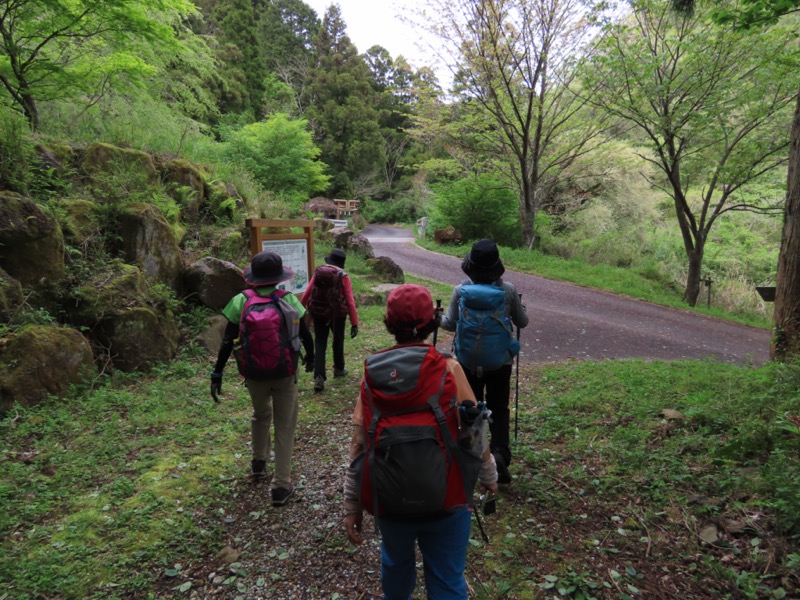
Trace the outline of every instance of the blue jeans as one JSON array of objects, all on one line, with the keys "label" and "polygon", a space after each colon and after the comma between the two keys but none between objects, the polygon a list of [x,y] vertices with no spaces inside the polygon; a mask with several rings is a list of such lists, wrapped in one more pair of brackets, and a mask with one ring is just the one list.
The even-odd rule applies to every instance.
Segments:
[{"label": "blue jeans", "polygon": [[422,555],[427,596],[431,600],[467,600],[467,589],[465,577],[466,557],[471,521],[471,512],[464,507],[454,513],[435,520],[415,523],[391,521],[384,519],[377,519],[382,538],[382,558],[381,577],[384,600],[410,600],[416,584],[416,566],[415,543],[418,543]]}]

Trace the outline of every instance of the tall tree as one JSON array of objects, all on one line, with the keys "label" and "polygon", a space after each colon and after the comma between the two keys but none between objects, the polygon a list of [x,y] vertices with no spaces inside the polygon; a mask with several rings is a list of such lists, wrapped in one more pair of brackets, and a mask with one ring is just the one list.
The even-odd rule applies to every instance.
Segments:
[{"label": "tall tree", "polygon": [[505,159],[518,193],[520,226],[523,242],[530,248],[535,240],[535,218],[540,207],[549,200],[561,174],[602,140],[603,120],[599,114],[590,119],[577,119],[578,114],[587,108],[587,103],[574,93],[575,64],[591,31],[587,3],[579,0],[428,0],[430,11],[423,15],[433,31],[451,50],[457,61],[450,66],[460,86],[460,95],[479,104],[490,117],[492,124],[481,129],[484,137],[497,148],[494,154]]},{"label": "tall tree", "polygon": [[384,47],[375,45],[365,53],[364,58],[372,74],[372,81],[385,158],[382,170],[385,196],[392,197],[395,185],[403,170],[402,162],[404,154],[412,140],[408,132],[412,123],[410,118],[414,97],[411,89],[413,74],[413,70],[401,55],[395,61]]},{"label": "tall tree", "polygon": [[271,72],[265,85],[266,89],[265,103],[267,114],[275,103],[275,91],[279,90],[281,96],[290,91],[292,103],[291,110],[292,114],[302,114],[306,106],[306,91],[309,80],[309,74],[313,59],[313,41],[320,27],[320,21],[315,11],[301,0],[258,0],[260,3],[258,24],[261,47],[268,68]]},{"label": "tall tree", "polygon": [[765,210],[736,199],[741,188],[784,162],[788,141],[786,126],[794,90],[800,80],[797,71],[780,59],[791,39],[779,33],[747,41],[740,34],[710,25],[706,8],[689,15],[674,14],[669,4],[653,0],[635,1],[630,19],[617,23],[597,48],[598,52],[587,66],[585,80],[600,89],[589,100],[632,124],[644,137],[642,157],[654,164],[664,175],[664,180],[652,182],[671,196],[688,263],[684,297],[688,304],[695,306],[700,292],[705,245],[714,223],[728,210]]},{"label": "tall tree", "polygon": [[253,116],[257,118],[262,115],[262,102],[265,89],[264,82],[268,73],[266,61],[261,50],[256,14],[252,0],[218,0],[212,11],[212,17],[216,25],[215,30],[222,44],[227,46],[230,66],[238,70],[243,74],[248,97],[247,105]]},{"label": "tall tree", "polygon": [[177,21],[197,10],[190,0],[15,0],[0,2],[0,80],[10,102],[21,110],[34,130],[39,128],[38,102],[97,93],[114,83],[142,79],[154,72],[155,68],[140,57],[141,45],[158,45],[162,52],[170,52],[179,45],[172,28]]},{"label": "tall tree", "polygon": [[376,181],[380,183],[380,169],[383,162],[383,146],[369,70],[349,38],[338,5],[331,5],[326,12],[320,29],[314,41],[316,61],[309,75],[309,108],[305,112],[315,131],[315,139],[322,151],[321,158],[331,169],[333,178],[330,192],[337,196],[343,194],[357,197],[374,192]]},{"label": "tall tree", "polygon": [[[798,90],[791,130],[791,142],[788,159],[787,184],[781,245],[778,263],[774,312],[774,333],[771,345],[771,357],[777,361],[800,357],[800,90]],[[723,25],[732,24],[741,30],[755,30],[775,24],[783,16],[800,10],[800,0],[750,0],[742,4],[733,6],[721,5],[714,11],[714,20]],[[672,5],[680,12],[691,12],[694,8],[695,0],[675,0]]]}]

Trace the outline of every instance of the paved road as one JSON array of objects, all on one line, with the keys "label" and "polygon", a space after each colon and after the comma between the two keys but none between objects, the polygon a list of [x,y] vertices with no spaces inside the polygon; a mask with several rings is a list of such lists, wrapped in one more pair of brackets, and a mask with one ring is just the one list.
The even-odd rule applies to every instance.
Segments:
[{"label": "paved road", "polygon": [[[636,357],[667,360],[708,358],[719,361],[742,364],[761,364],[769,359],[770,332],[685,311],[656,305],[574,285],[507,270],[504,278],[514,283],[522,296],[530,318],[530,325],[521,332],[522,361],[536,363],[563,361],[567,359],[590,360]],[[428,251],[413,244],[412,233],[403,229],[370,225],[362,232],[370,241],[377,256],[389,256],[407,273],[455,285],[465,278],[460,268],[461,259]],[[443,298],[443,305],[447,305],[449,298]]]}]

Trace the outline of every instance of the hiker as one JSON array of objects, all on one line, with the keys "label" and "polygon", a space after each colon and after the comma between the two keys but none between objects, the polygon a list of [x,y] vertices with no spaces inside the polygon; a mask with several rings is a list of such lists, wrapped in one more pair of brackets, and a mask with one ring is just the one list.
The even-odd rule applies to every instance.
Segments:
[{"label": "hiker", "polygon": [[344,346],[346,320],[349,315],[351,325],[350,332],[351,339],[358,335],[358,317],[352,290],[352,283],[349,276],[344,270],[346,255],[341,249],[335,248],[324,259],[326,264],[317,267],[301,300],[311,317],[315,334],[314,392],[323,392],[326,379],[326,356],[329,333],[332,332],[333,372],[334,378],[347,376],[348,371],[345,367]]},{"label": "hiker", "polygon": [[274,424],[274,472],[270,484],[272,506],[283,506],[294,493],[294,487],[291,482],[291,464],[298,413],[297,394],[297,367],[301,335],[300,330],[306,327],[304,320],[305,309],[298,298],[288,291],[276,289],[277,284],[291,278],[295,273],[283,266],[282,258],[276,253],[265,251],[257,254],[243,273],[248,288],[233,297],[222,311],[228,322],[211,377],[211,395],[221,392],[223,370],[228,359],[233,351],[251,398],[253,409],[251,428],[253,458],[251,464],[252,473],[256,480],[264,476],[271,448],[270,429]]},{"label": "hiker", "polygon": [[[426,339],[438,327],[440,319],[428,290],[420,285],[404,284],[389,293],[384,323],[397,345],[367,358],[360,393],[352,418],[354,426],[349,455],[352,462],[346,473],[344,489],[345,530],[349,540],[356,546],[362,543],[363,508],[374,515],[382,538],[381,579],[384,599],[409,599],[416,585],[416,545],[422,553],[427,597],[434,600],[467,599],[465,573],[467,549],[470,533],[472,496],[478,479],[484,491],[497,492],[497,471],[484,436],[473,436],[467,419],[461,419],[462,412],[475,398],[460,365],[454,358],[440,354]],[[438,439],[431,438],[431,430],[438,431]],[[418,437],[409,435],[412,430],[421,432]]]},{"label": "hiker", "polygon": [[460,266],[469,279],[456,286],[441,325],[443,330],[455,332],[454,349],[456,357],[464,368],[467,379],[478,401],[485,401],[492,416],[490,427],[490,447],[496,461],[500,484],[512,483],[508,467],[512,460],[510,445],[510,383],[513,361],[519,350],[518,338],[514,338],[512,325],[520,329],[528,325],[528,315],[514,284],[500,279],[505,270],[495,241],[483,239],[474,244]]}]

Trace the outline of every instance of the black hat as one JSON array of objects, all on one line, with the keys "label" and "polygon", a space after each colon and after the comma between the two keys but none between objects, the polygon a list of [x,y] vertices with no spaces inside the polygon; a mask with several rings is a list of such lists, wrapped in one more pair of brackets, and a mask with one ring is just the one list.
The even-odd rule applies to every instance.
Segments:
[{"label": "black hat", "polygon": [[338,248],[334,248],[324,259],[327,264],[336,266],[343,269],[345,265],[346,257],[344,251]]},{"label": "black hat", "polygon": [[263,251],[252,257],[251,266],[245,268],[243,274],[245,280],[250,286],[254,287],[272,285],[292,278],[295,273],[291,270],[283,267],[282,258],[278,254],[268,251]]},{"label": "black hat", "polygon": [[495,242],[488,239],[482,239],[474,244],[470,252],[465,258],[461,266],[462,270],[473,282],[480,283],[490,283],[495,281],[503,275],[505,269],[499,257],[499,252]]}]

